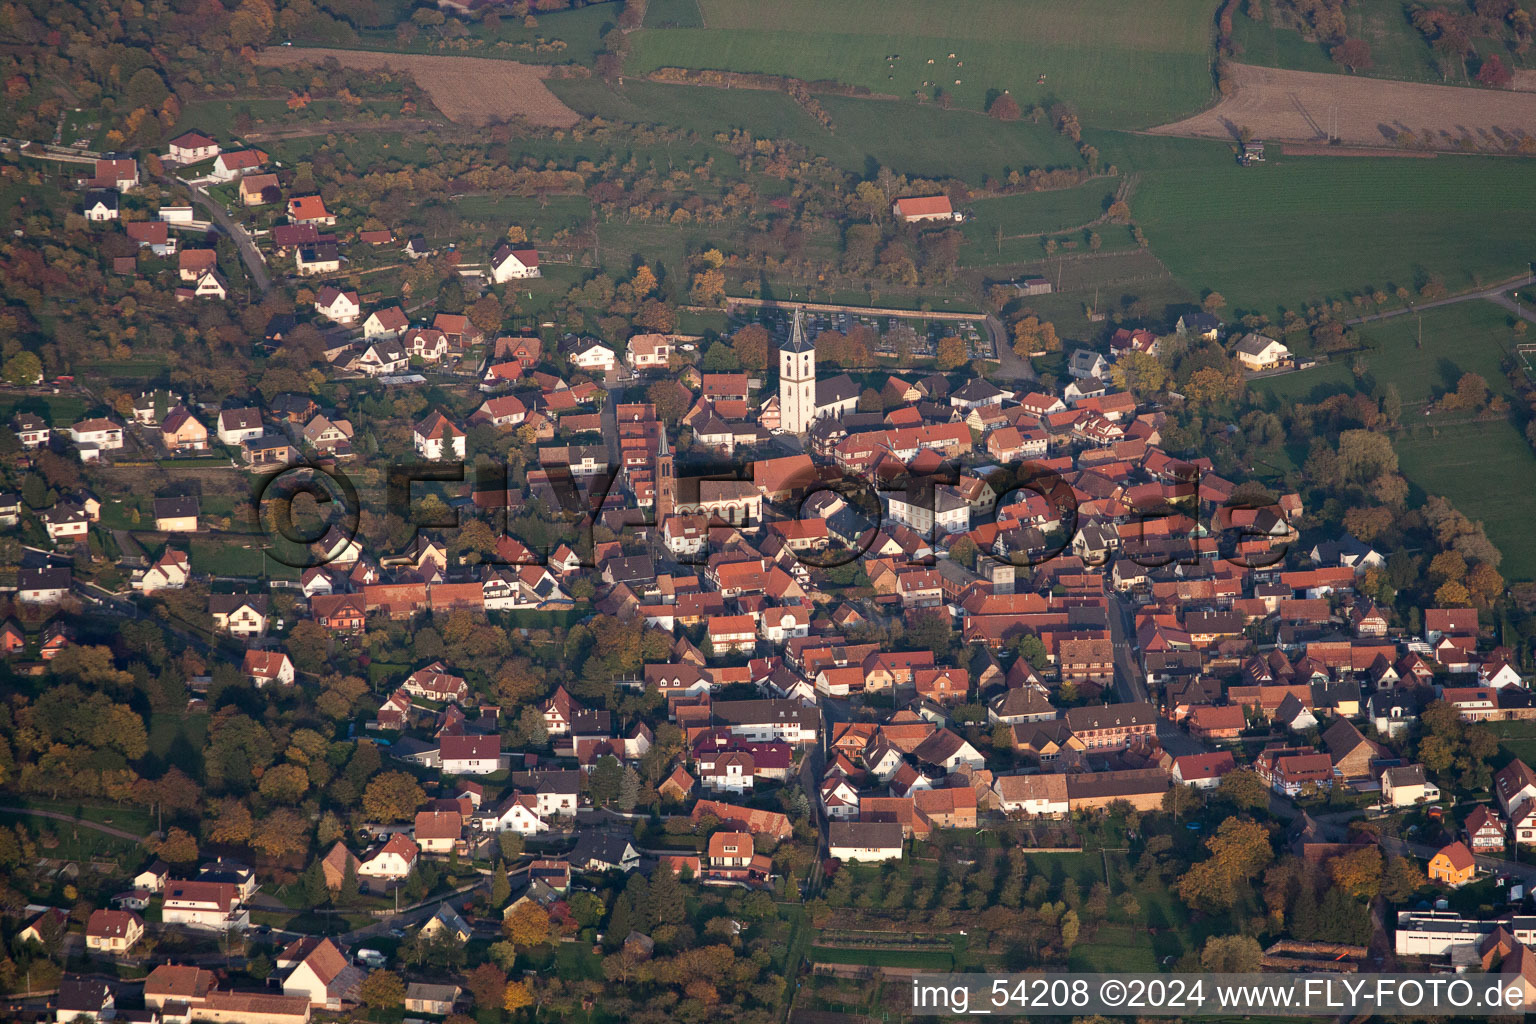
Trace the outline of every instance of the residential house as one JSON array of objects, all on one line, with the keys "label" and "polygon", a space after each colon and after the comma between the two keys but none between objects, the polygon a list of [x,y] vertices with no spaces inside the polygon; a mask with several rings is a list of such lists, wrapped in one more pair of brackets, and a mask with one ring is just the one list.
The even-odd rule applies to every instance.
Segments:
[{"label": "residential house", "polygon": [[409,1013],[422,1013],[442,1017],[453,1013],[462,996],[462,991],[459,986],[450,984],[436,984],[420,982],[410,982],[406,988],[404,1008]]},{"label": "residential house", "polygon": [[490,274],[493,283],[502,284],[512,280],[535,278],[540,277],[539,262],[539,254],[535,248],[524,246],[514,247],[503,243],[492,256]]},{"label": "residential house", "polygon": [[162,921],[168,925],[183,925],[189,928],[223,933],[233,930],[243,931],[249,927],[249,912],[242,906],[239,886],[228,882],[214,882],[198,880],[186,881],[173,880],[166,883],[162,909]]},{"label": "residential house", "polygon": [[269,684],[288,686],[295,682],[295,671],[292,661],[285,652],[280,651],[251,649],[246,652],[242,664],[241,673],[259,689]]},{"label": "residential house", "polygon": [[1427,877],[1432,882],[1438,882],[1453,888],[1458,888],[1472,881],[1476,873],[1476,863],[1473,855],[1464,842],[1456,841],[1442,848],[1431,857],[1427,867]]},{"label": "residential house", "polygon": [[164,532],[198,532],[199,502],[196,496],[176,497],[158,498],[152,503],[156,530]]},{"label": "residential house", "polygon": [[851,821],[834,821],[828,823],[828,856],[837,860],[857,862],[879,862],[901,858],[903,850],[902,826],[896,823]]},{"label": "residential house", "polygon": [[413,440],[417,453],[430,460],[453,459],[464,459],[466,434],[439,410],[434,410],[413,428]]},{"label": "residential house", "polygon": [[209,607],[214,629],[239,637],[250,637],[263,635],[267,627],[268,594],[210,594]]},{"label": "residential house", "polygon": [[407,879],[414,870],[421,850],[411,837],[402,832],[393,834],[383,845],[363,858],[358,868],[358,875],[361,887],[370,892],[386,892]]},{"label": "residential house", "polygon": [[1416,764],[1387,768],[1382,774],[1380,782],[1383,801],[1393,807],[1402,807],[1439,800],[1440,794],[1438,788],[1427,779],[1424,766]]},{"label": "residential house", "polygon": [[899,198],[893,203],[892,212],[895,218],[904,223],[954,221],[959,219],[955,212],[948,195]]},{"label": "residential house", "polygon": [[262,436],[264,432],[260,410],[255,408],[223,409],[218,415],[216,423],[216,435],[221,443],[228,445],[238,445],[250,439]]},{"label": "residential house", "polygon": [[333,285],[325,285],[316,294],[314,308],[321,315],[334,322],[342,324],[350,324],[355,322],[361,314],[360,300],[357,292],[352,290],[342,290]]},{"label": "residential house", "polygon": [[1251,372],[1269,371],[1294,365],[1291,351],[1279,341],[1254,333],[1248,333],[1238,343],[1234,352],[1242,368]]},{"label": "residential house", "polygon": [[221,147],[215,140],[195,130],[190,130],[172,139],[168,144],[167,158],[179,164],[190,164],[212,159],[220,155]]},{"label": "residential house", "polygon": [[138,914],[122,910],[98,909],[92,912],[86,927],[86,948],[94,952],[113,953],[126,953],[145,935],[145,923]]}]

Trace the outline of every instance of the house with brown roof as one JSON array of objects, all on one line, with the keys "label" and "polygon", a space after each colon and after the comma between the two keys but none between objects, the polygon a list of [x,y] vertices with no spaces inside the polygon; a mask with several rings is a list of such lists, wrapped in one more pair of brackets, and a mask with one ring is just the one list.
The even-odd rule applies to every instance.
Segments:
[{"label": "house with brown roof", "polygon": [[1032,775],[1000,775],[993,782],[993,793],[1000,809],[1006,813],[1050,817],[1064,817],[1070,810],[1065,775],[1040,773]]},{"label": "house with brown roof", "polygon": [[278,955],[275,963],[280,970],[289,970],[282,982],[283,995],[303,997],[312,1008],[339,1011],[346,1004],[357,1003],[364,973],[331,938],[307,937],[293,942]]},{"label": "house with brown roof", "polygon": [[86,948],[92,951],[108,953],[127,953],[145,934],[144,921],[138,914],[122,910],[99,909],[92,912],[86,926]]},{"label": "house with brown roof", "polygon": [[415,815],[413,833],[414,840],[422,851],[428,853],[450,853],[463,835],[463,819],[460,813],[452,811],[422,811]]},{"label": "house with brown roof", "polygon": [[1076,774],[1066,776],[1068,804],[1072,811],[1103,809],[1122,800],[1140,811],[1158,810],[1161,806],[1163,797],[1170,785],[1170,775],[1160,767]]},{"label": "house with brown roof", "polygon": [[1456,841],[1444,847],[1431,857],[1427,866],[1427,877],[1432,882],[1438,882],[1453,888],[1458,888],[1471,882],[1476,874],[1476,863],[1473,855],[1464,842]]}]

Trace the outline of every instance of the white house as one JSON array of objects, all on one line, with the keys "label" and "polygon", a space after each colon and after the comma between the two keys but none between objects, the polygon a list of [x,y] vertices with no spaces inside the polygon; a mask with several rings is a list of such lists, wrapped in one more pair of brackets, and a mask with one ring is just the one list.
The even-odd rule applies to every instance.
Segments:
[{"label": "white house", "polygon": [[1428,781],[1423,765],[1416,764],[1389,768],[1384,771],[1381,778],[1381,789],[1383,800],[1392,807],[1401,807],[1438,800],[1441,793],[1434,784]]},{"label": "white house", "polygon": [[152,593],[159,590],[184,588],[190,574],[190,566],[187,554],[178,550],[167,548],[158,561],[140,573],[135,575],[131,582],[132,588],[145,593]]},{"label": "white house", "polygon": [[529,836],[548,831],[549,825],[540,815],[537,808],[538,798],[535,794],[514,792],[495,805],[481,812],[477,818],[482,831],[499,832],[511,831],[525,836]]},{"label": "white house", "polygon": [[441,767],[444,774],[492,774],[500,768],[500,736],[496,734],[486,735],[445,735],[440,738]]},{"label": "white house", "polygon": [[370,339],[383,336],[394,336],[407,329],[410,323],[401,307],[397,305],[378,310],[370,314],[363,324],[364,337]]},{"label": "white house", "polygon": [[316,1009],[341,1010],[344,1000],[355,1004],[364,973],[330,938],[307,937],[293,942],[279,954],[276,963],[279,969],[290,971],[282,980],[283,995],[304,997]]},{"label": "white house", "polygon": [[216,141],[201,133],[193,130],[179,136],[169,142],[167,155],[170,160],[183,165],[214,158],[220,155],[221,147]]},{"label": "white house", "polygon": [[409,355],[396,339],[385,338],[368,345],[351,363],[351,368],[368,376],[374,377],[395,375],[402,373],[409,367]]},{"label": "white house", "polygon": [[580,338],[566,346],[566,353],[571,365],[577,368],[600,374],[608,374],[617,364],[615,352],[594,339]]},{"label": "white house", "polygon": [[438,410],[434,410],[414,427],[413,440],[417,452],[427,459],[436,460],[447,458],[465,458],[466,434]]},{"label": "white house", "polygon": [[516,279],[536,278],[540,276],[538,251],[531,247],[520,247],[516,248],[503,244],[494,252],[491,263],[491,278],[495,283],[500,284]]},{"label": "white house", "polygon": [[853,822],[841,822],[835,821],[828,824],[828,838],[829,856],[834,859],[859,862],[879,862],[901,858],[903,845],[902,826],[897,823]]},{"label": "white house", "polygon": [[271,683],[290,687],[295,681],[296,676],[294,666],[287,654],[281,651],[253,650],[246,651],[242,665],[242,674],[251,681],[259,689]]},{"label": "white house", "polygon": [[210,269],[202,272],[191,290],[191,298],[225,300],[228,296],[228,285],[224,278],[215,270]]},{"label": "white house", "polygon": [[246,173],[260,169],[265,164],[266,154],[258,150],[240,150],[220,153],[215,160],[210,177],[220,181],[230,181]]},{"label": "white house", "polygon": [[1256,333],[1249,333],[1238,342],[1235,351],[1238,360],[1244,369],[1255,372],[1275,369],[1291,365],[1293,360],[1291,351],[1284,345],[1278,341]]},{"label": "white house", "polygon": [[997,777],[992,786],[1001,810],[1007,813],[1021,813],[1034,816],[1063,817],[1069,813],[1069,806],[1065,776],[1057,774],[1038,774],[1034,775],[1007,775]]},{"label": "white house", "polygon": [[671,336],[662,334],[650,333],[633,335],[627,342],[626,359],[631,368],[638,372],[647,370],[666,369],[669,365],[673,349]]},{"label": "white house", "polygon": [[119,219],[119,201],[118,192],[107,190],[97,190],[88,194],[84,202],[82,210],[86,220],[93,222],[103,222]]},{"label": "white house", "polygon": [[264,432],[260,410],[255,408],[222,409],[217,418],[216,435],[222,444],[237,445],[248,439],[262,436]]},{"label": "white house", "polygon": [[405,833],[395,833],[377,850],[363,859],[358,868],[359,885],[371,892],[385,892],[409,878],[417,863],[420,850],[416,843]]},{"label": "white house", "polygon": [[359,297],[357,291],[343,291],[331,285],[326,285],[320,289],[316,296],[314,307],[318,313],[337,323],[348,324],[355,322],[361,314]]},{"label": "white house", "polygon": [[240,637],[260,636],[266,632],[268,603],[266,594],[249,595],[233,594],[214,594],[209,596],[210,613],[216,630]]},{"label": "white house", "polygon": [[92,445],[98,450],[115,450],[123,448],[123,427],[106,418],[92,418],[73,424],[68,430],[69,438],[77,445]]},{"label": "white house", "polygon": [[169,881],[166,886],[161,917],[165,924],[180,924],[193,929],[217,931],[244,930],[249,927],[249,913],[241,906],[238,886],[231,883],[199,881]]}]

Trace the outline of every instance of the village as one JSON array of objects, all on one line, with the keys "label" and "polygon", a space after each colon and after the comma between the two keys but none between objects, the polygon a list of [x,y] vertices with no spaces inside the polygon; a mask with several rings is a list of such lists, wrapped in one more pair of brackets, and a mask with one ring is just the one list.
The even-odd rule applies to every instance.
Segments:
[{"label": "village", "polygon": [[[312,279],[292,311],[267,323],[258,346],[319,345],[324,380],[347,382],[358,407],[324,405],[303,389],[211,400],[154,388],[61,427],[30,411],[10,418],[20,461],[55,457],[78,464],[77,483],[47,504],[0,495],[0,521],[26,538],[0,648],[17,674],[44,676],[81,648],[77,615],[162,616],[209,668],[187,680],[186,709],[208,714],[219,662],[261,703],[357,674],[343,743],[377,762],[359,789],[366,819],[299,854],[329,893],[367,901],[378,923],[343,931],[275,929],[251,923],[269,885],[216,842],[197,843],[174,867],[152,857],[82,921],[65,906],[31,904],[15,941],[53,948],[79,938],[90,970],[69,971],[45,1000],[54,1020],[301,1022],[374,1002],[369,977],[390,975],[406,1014],[449,1015],[470,1003],[465,955],[431,951],[503,938],[522,947],[583,937],[641,963],[658,947],[638,916],[620,936],[578,896],[619,895],[635,873],[652,889],[708,887],[738,901],[820,891],[842,873],[905,860],[942,835],[1042,827],[1067,835],[1092,818],[1195,814],[1220,798],[1273,821],[1282,845],[1317,872],[1362,853],[1410,861],[1415,875],[1388,942],[1339,943],[1346,963],[1516,973],[1536,1006],[1535,870],[1521,858],[1536,846],[1536,771],[1517,758],[1494,770],[1490,724],[1536,731],[1536,704],[1501,627],[1467,606],[1420,608],[1411,627],[1378,602],[1388,555],[1346,532],[1319,536],[1298,493],[1273,494],[1162,450],[1167,410],[1126,385],[1127,371],[1171,340],[1225,346],[1246,374],[1280,373],[1296,363],[1283,343],[1205,312],[1181,315],[1172,335],[1117,329],[1104,351],[1074,350],[1061,386],[975,371],[980,331],[946,368],[840,361],[828,369],[804,311],[784,303],[763,370],[712,369],[700,336],[647,330],[616,347],[581,333],[505,333],[401,296],[370,303],[335,281],[348,260],[433,257],[425,242],[374,229],[341,233],[320,195],[285,195],[264,154],[189,131],[155,161],[249,218],[235,246],[245,269]],[[438,463],[390,514],[449,510],[459,526],[415,526],[403,551],[334,516],[287,549],[293,573],[270,579],[200,563],[196,541],[215,533],[197,488],[147,496],[151,516],[121,530],[92,475],[134,459],[211,464],[260,495],[274,476]],[[233,302],[227,272],[189,207],[132,199],[147,177],[135,157],[103,157],[79,184],[84,218],[137,244],[118,272],[172,276],[180,302]],[[617,675],[504,682],[481,630],[530,633],[520,622],[582,624],[633,662]],[[510,240],[459,271],[482,292],[540,276],[539,250]],[[228,941],[273,944],[267,986],[230,988]],[[464,417],[424,403],[404,419],[387,404],[431,376],[474,410]],[[143,963],[140,944],[172,932],[201,936],[183,962]],[[959,218],[945,197],[911,197],[891,210],[898,219]],[[516,456],[512,474],[451,473],[478,455]],[[365,449],[355,423],[366,417],[371,436],[408,438],[409,450]],[[112,962],[148,967],[138,979],[104,978]],[[370,658],[376,632],[402,657]]]}]

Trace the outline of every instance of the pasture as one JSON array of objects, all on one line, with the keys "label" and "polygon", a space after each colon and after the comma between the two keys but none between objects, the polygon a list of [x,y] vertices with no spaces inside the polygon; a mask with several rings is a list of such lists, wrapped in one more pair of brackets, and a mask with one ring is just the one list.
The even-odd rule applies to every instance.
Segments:
[{"label": "pasture", "polygon": [[[1280,157],[1250,169],[1237,166],[1227,144],[1188,141],[1177,144],[1183,160],[1170,160],[1174,151],[1155,145],[1130,206],[1156,254],[1182,283],[1194,290],[1214,289],[1227,297],[1229,311],[1255,311],[1270,314],[1316,300],[1340,298],[1367,288],[1416,288],[1435,275],[1453,292],[1493,283],[1525,271],[1536,252],[1530,241],[1536,224],[1536,178],[1525,161],[1488,157],[1441,157],[1431,160],[1312,157]],[[1131,163],[1137,146],[1125,140]]]},{"label": "pasture", "polygon": [[617,88],[596,79],[551,79],[545,83],[563,102],[583,115],[638,124],[662,125],[694,132],[706,139],[733,129],[749,131],[757,138],[788,140],[803,146],[843,169],[863,176],[883,166],[908,176],[957,177],[979,186],[989,176],[1002,177],[1012,170],[1074,166],[1080,162],[1072,142],[1046,125],[1022,121],[1004,124],[970,110],[945,110],[933,104],[824,95],[817,98],[835,123],[830,133],[782,92],[717,88],[652,82],[630,78]]},{"label": "pasture", "polygon": [[1213,92],[1210,69],[1214,0],[1167,0],[1157,5],[1136,5],[1117,0],[954,0],[938,11],[923,0],[779,0],[697,0],[704,27],[649,28],[634,34],[628,69],[633,74],[674,66],[789,75],[808,80],[834,80],[897,96],[949,94],[958,105],[981,110],[995,92],[1009,90],[1022,106],[1063,102],[1075,107],[1085,122],[1126,127],[1150,125],[1200,109]]},{"label": "pasture", "polygon": [[1516,341],[1512,330],[1513,314],[1492,303],[1479,301],[1456,304],[1426,311],[1422,315],[1422,348],[1419,343],[1420,317],[1411,313],[1357,327],[1362,344],[1370,350],[1364,353],[1372,379],[1396,384],[1406,408],[1417,406],[1453,389],[1462,375],[1471,371],[1482,375],[1495,393],[1509,395],[1509,387],[1501,365]]},{"label": "pasture", "polygon": [[1536,492],[1536,457],[1518,429],[1507,420],[1497,420],[1435,427],[1431,421],[1416,424],[1393,438],[1402,471],[1410,482],[1425,493],[1443,495],[1471,519],[1483,521],[1489,538],[1505,556],[1499,570],[1508,579],[1536,579],[1536,548],[1529,535],[1529,497]]}]

